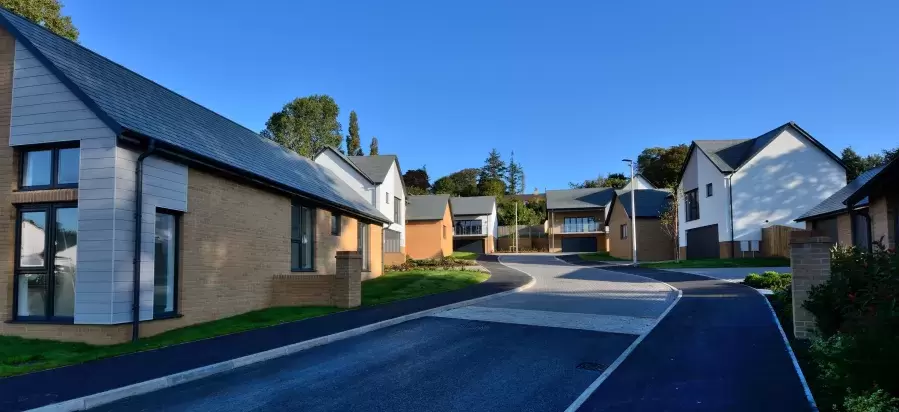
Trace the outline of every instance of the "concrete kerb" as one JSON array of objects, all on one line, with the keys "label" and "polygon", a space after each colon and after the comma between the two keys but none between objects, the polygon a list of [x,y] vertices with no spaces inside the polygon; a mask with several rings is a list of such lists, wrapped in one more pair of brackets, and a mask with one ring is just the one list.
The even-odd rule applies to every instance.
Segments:
[{"label": "concrete kerb", "polygon": [[525,290],[537,283],[534,277],[522,271],[532,279],[526,284],[511,290],[454,303],[405,315],[333,334],[289,345],[198,368],[106,391],[37,408],[31,411],[50,412],[77,411],[89,409],[123,399],[164,389],[257,363],[289,355],[315,347],[361,335],[373,331],[431,315],[436,313],[479,303],[491,299]]}]

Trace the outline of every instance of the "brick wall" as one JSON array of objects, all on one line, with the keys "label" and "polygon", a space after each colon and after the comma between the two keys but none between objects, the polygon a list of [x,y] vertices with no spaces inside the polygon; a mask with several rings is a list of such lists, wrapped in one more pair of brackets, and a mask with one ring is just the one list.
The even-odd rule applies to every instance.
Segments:
[{"label": "brick wall", "polygon": [[328,275],[306,274],[297,273],[295,274],[287,274],[275,275],[273,279],[271,306],[333,306],[332,293],[334,279],[334,275]]},{"label": "brick wall", "polygon": [[364,280],[378,277],[383,274],[384,263],[383,262],[384,257],[383,250],[383,226],[379,224],[371,224],[369,227],[369,242],[370,246],[369,261],[369,271],[362,274]]},{"label": "brick wall", "polygon": [[316,235],[315,244],[315,273],[322,275],[333,275],[336,271],[336,265],[335,256],[337,251],[353,251],[357,250],[358,237],[358,221],[354,218],[347,216],[341,216],[341,228],[339,237],[331,234],[331,221],[332,213],[324,209],[317,209],[316,214],[316,224],[315,231]]},{"label": "brick wall", "polygon": [[896,243],[895,222],[897,214],[896,209],[896,205],[889,202],[886,196],[880,195],[871,196],[869,210],[869,214],[871,219],[872,241],[882,241],[886,247],[895,247]]},{"label": "brick wall", "polygon": [[[638,218],[636,222],[637,238],[637,253],[639,261],[654,261],[671,260],[675,259],[674,242],[663,230],[659,219]],[[624,259],[632,259],[632,242],[630,230],[630,218],[617,200],[610,213],[609,232],[609,251],[612,256]],[[628,224],[628,236],[625,240],[620,237],[621,224]]]},{"label": "brick wall", "polygon": [[791,235],[790,243],[791,249],[791,267],[792,277],[793,323],[794,335],[798,338],[803,339],[811,337],[815,329],[815,320],[811,313],[804,309],[802,305],[805,301],[812,286],[825,282],[830,277],[830,249],[833,244],[831,238],[820,236],[814,236],[808,231],[793,231]]}]

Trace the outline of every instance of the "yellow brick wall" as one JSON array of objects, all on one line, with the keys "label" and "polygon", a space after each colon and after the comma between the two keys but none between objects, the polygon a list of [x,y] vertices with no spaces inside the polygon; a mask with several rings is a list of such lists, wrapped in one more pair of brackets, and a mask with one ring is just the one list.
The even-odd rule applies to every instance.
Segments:
[{"label": "yellow brick wall", "polygon": [[370,272],[363,272],[363,280],[369,279],[381,276],[383,273],[384,262],[383,264],[383,228],[381,224],[370,224],[369,229],[370,259],[369,264]]}]

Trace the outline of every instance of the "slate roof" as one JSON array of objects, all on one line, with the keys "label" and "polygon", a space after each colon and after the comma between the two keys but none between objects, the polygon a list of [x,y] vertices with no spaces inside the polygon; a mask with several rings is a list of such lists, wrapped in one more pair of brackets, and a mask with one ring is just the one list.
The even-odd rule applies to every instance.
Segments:
[{"label": "slate roof", "polygon": [[605,207],[610,203],[615,192],[613,188],[589,188],[585,189],[549,190],[546,192],[547,206],[547,210],[570,209],[589,209]]},{"label": "slate roof", "polygon": [[867,201],[867,196],[870,191],[879,185],[883,185],[884,188],[894,188],[899,178],[899,157],[896,157],[871,176],[867,181],[863,183],[843,201],[844,205],[853,205],[857,206],[862,203]]},{"label": "slate roof", "polygon": [[450,198],[450,202],[453,216],[466,215],[488,215],[492,214],[497,199],[493,196],[476,196],[474,197],[454,197]]},{"label": "slate roof", "polygon": [[375,155],[373,156],[347,156],[352,163],[361,170],[373,181],[378,184],[382,184],[387,177],[390,168],[395,161],[399,170],[397,155]]},{"label": "slate roof", "polygon": [[446,208],[448,207],[450,199],[450,195],[420,195],[418,196],[409,196],[406,198],[407,202],[406,217],[407,221],[423,221],[442,220],[444,216]]},{"label": "slate roof", "polygon": [[216,113],[69,40],[61,37],[5,9],[0,8],[0,24],[28,49],[101,119],[118,135],[129,133],[139,137],[156,139],[158,147],[183,153],[192,158],[234,169],[243,175],[273,183],[296,193],[376,221],[390,222],[385,216],[328,170],[301,156]]},{"label": "slate roof", "polygon": [[[635,204],[637,211],[636,217],[641,218],[645,217],[654,218],[658,218],[665,209],[668,203],[668,198],[672,196],[670,190],[660,189],[638,189],[636,192]],[[627,215],[631,217],[631,191],[623,190],[615,190],[615,196],[621,203]]]},{"label": "slate roof", "polygon": [[[864,172],[855,179],[829,197],[808,211],[798,217],[795,221],[799,222],[819,217],[824,217],[829,215],[842,213],[847,210],[845,203],[849,197],[868,182],[882,170],[885,166],[881,166]],[[866,197],[859,202],[854,207],[863,207],[868,205],[868,198]]]},{"label": "slate roof", "polygon": [[[727,173],[734,172],[755,156],[787,128],[792,127],[834,160],[843,165],[841,159],[793,122],[788,122],[781,126],[754,138],[748,139],[704,140],[694,140],[693,144],[705,153],[716,167],[722,172]],[[683,168],[687,167],[685,162]]]}]

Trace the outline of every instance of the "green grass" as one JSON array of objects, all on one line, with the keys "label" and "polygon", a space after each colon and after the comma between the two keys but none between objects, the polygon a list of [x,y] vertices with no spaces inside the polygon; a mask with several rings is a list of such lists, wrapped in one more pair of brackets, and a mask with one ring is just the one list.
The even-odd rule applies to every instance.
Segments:
[{"label": "green grass", "polygon": [[451,256],[454,258],[468,260],[476,260],[478,256],[478,254],[474,252],[454,251]]},{"label": "green grass", "polygon": [[[26,339],[10,336],[0,336],[0,377],[16,375],[48,369],[183,343],[335,313],[344,310],[334,307],[274,307],[172,330],[158,335],[141,339],[137,344],[129,343],[101,346],[48,340]],[[380,277],[362,282],[362,306],[369,306],[458,289],[486,280],[490,276],[485,273],[469,271],[426,271],[419,270],[406,272],[389,272]]]},{"label": "green grass", "polygon": [[667,269],[672,268],[723,268],[746,267],[783,267],[790,266],[790,259],[782,258],[773,257],[769,258],[748,258],[726,259],[701,259],[683,260],[679,262],[672,261],[645,263],[641,263],[641,267],[654,268],[663,268]]},{"label": "green grass", "polygon": [[482,282],[489,277],[487,273],[472,271],[438,270],[434,271],[414,270],[405,272],[390,272],[380,277],[363,282],[362,301],[363,306],[369,306],[459,289],[474,284]]},{"label": "green grass", "polygon": [[585,253],[579,254],[580,258],[587,261],[624,261],[628,259],[623,259],[612,256],[607,252],[593,252],[591,253]]}]

